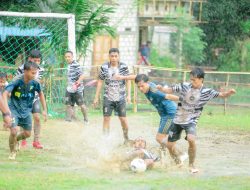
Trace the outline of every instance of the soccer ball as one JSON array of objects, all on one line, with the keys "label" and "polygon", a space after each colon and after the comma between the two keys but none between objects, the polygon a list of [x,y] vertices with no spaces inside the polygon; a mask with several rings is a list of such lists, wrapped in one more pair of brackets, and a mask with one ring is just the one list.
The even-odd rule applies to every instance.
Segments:
[{"label": "soccer ball", "polygon": [[145,162],[144,160],[139,158],[134,158],[136,159],[133,159],[130,165],[130,167],[133,172],[140,173],[146,171],[147,167]]}]

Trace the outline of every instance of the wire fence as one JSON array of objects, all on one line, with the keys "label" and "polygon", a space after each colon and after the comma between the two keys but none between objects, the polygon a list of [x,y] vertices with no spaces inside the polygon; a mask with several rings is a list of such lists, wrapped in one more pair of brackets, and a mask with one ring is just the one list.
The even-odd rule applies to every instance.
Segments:
[{"label": "wire fence", "polygon": [[[234,95],[227,99],[216,98],[209,102],[209,104],[223,106],[226,114],[227,106],[237,106],[250,108],[250,73],[222,72],[215,72],[207,71],[205,78],[204,85],[215,89],[219,91],[223,91],[228,89],[233,88],[238,92]],[[46,98],[49,112],[52,116],[63,116],[65,111],[65,106],[64,102],[67,83],[67,68],[52,68],[46,70],[42,84]],[[148,75],[151,81],[157,84],[168,85],[170,86],[174,84],[186,81],[189,81],[189,71],[185,70],[181,70],[150,67],[134,66],[130,68],[131,74],[135,74],[144,73]],[[95,96],[96,86],[96,81],[98,78],[99,66],[95,66],[93,67],[82,67],[84,74],[85,72],[86,77],[84,81],[85,86],[84,95],[85,102],[88,107],[90,112],[101,110],[102,106],[101,102],[98,108],[94,108],[91,106]],[[128,105],[127,109],[135,112],[140,111],[157,111],[150,104],[142,93],[138,91],[136,86],[133,81],[131,90],[132,104]],[[0,71],[8,73],[15,73],[16,67],[8,67],[0,66]],[[12,80],[11,74],[9,74],[8,81]],[[102,94],[99,99],[102,103]]]}]

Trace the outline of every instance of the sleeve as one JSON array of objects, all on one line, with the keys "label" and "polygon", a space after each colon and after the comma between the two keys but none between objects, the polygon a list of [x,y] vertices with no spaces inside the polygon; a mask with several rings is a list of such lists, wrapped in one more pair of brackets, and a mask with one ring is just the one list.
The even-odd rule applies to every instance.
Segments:
[{"label": "sleeve", "polygon": [[129,74],[129,70],[127,65],[124,65],[120,70],[120,74],[124,76],[128,76]]},{"label": "sleeve", "polygon": [[219,92],[213,89],[209,89],[209,100],[210,100],[219,96]]},{"label": "sleeve", "polygon": [[172,88],[173,92],[178,93],[182,91],[183,91],[183,89],[185,85],[184,83],[178,83],[180,84],[173,85]]},{"label": "sleeve", "polygon": [[41,89],[41,87],[40,83],[36,81],[36,87],[35,92],[36,90],[39,94],[42,90]]},{"label": "sleeve", "polygon": [[11,92],[12,92],[14,88],[18,85],[18,80],[14,80],[16,81],[13,81],[6,86],[5,89],[6,91]]},{"label": "sleeve", "polygon": [[20,66],[19,66],[16,72],[15,76],[16,76],[20,75],[24,73],[24,64]]},{"label": "sleeve", "polygon": [[106,76],[105,68],[102,66],[101,66],[98,78],[101,80],[105,80]]},{"label": "sleeve", "polygon": [[155,94],[156,97],[157,95],[157,98],[161,99],[159,100],[164,100],[166,96],[166,94],[160,91],[156,88],[151,86],[150,89],[151,92]]}]

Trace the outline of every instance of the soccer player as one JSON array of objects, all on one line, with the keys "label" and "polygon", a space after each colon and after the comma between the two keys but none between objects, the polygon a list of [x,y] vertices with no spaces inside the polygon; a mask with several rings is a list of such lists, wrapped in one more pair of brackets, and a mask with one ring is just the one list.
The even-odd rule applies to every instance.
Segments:
[{"label": "soccer player", "polygon": [[186,134],[186,140],[188,141],[189,145],[188,151],[190,172],[192,173],[196,173],[199,171],[194,165],[196,154],[196,127],[204,106],[210,100],[217,97],[226,98],[237,92],[233,88],[225,92],[219,92],[213,89],[205,87],[203,83],[205,75],[204,71],[200,68],[194,68],[190,73],[190,77],[191,83],[182,83],[174,85],[170,87],[165,88],[161,86],[157,88],[166,93],[178,93],[180,96],[181,102],[178,106],[177,111],[172,124],[168,130],[169,135],[168,140],[167,147],[172,157],[175,158],[178,156],[178,151],[176,147],[176,141],[180,140],[182,130],[185,130]]},{"label": "soccer player", "polygon": [[[41,111],[40,106],[40,102],[38,94],[36,92],[35,98],[33,102],[32,108],[32,112],[34,124],[33,129],[34,127],[34,139],[32,144],[34,148],[38,149],[42,149],[43,147],[43,146],[40,142],[41,125],[40,116]],[[41,65],[42,54],[41,53],[39,50],[34,49],[32,50],[31,50],[29,54],[28,61],[30,61],[36,63],[38,66],[38,71],[35,77],[35,79],[39,82],[41,82],[43,76],[44,70],[44,69]],[[21,76],[24,72],[24,64],[23,64],[19,67],[18,68],[16,74],[16,76]],[[21,141],[21,147],[25,148],[27,145],[27,143],[25,139]]]},{"label": "soccer player", "polygon": [[68,64],[67,76],[68,80],[68,85],[66,89],[66,100],[65,102],[67,107],[66,110],[66,121],[71,121],[73,116],[74,116],[74,107],[75,103],[79,106],[83,115],[84,119],[84,123],[87,124],[89,123],[87,113],[87,109],[85,103],[84,105],[83,96],[83,92],[84,88],[83,83],[84,76],[80,66],[73,58],[73,52],[69,51],[68,50],[65,54],[65,59]]},{"label": "soccer player", "polygon": [[[37,92],[41,102],[43,109],[42,113],[46,122],[47,118],[47,109],[45,100],[44,95],[41,89],[40,83],[38,81],[34,80],[38,71],[38,65],[32,62],[28,62],[24,64],[24,73],[22,77],[18,79],[12,81],[5,89],[3,95],[4,103],[8,108],[8,112],[11,113],[12,118],[12,122],[10,131],[9,142],[10,151],[9,160],[15,160],[16,156],[16,145],[19,144],[18,141],[28,138],[31,134],[32,124],[31,114],[33,106],[33,102],[35,98],[35,93]],[[25,129],[21,133],[17,135],[17,125]],[[8,107],[8,94],[11,93],[9,104]]]},{"label": "soccer player", "polygon": [[120,62],[119,57],[119,49],[115,48],[111,48],[109,51],[109,61],[103,64],[100,69],[96,92],[93,104],[94,106],[98,105],[100,93],[104,81],[105,84],[104,88],[103,107],[103,131],[104,135],[108,135],[110,127],[110,119],[113,111],[113,109],[118,116],[122,127],[124,140],[125,144],[129,143],[128,132],[128,124],[126,116],[126,85],[127,85],[128,94],[127,97],[127,101],[129,104],[131,100],[130,91],[130,87],[131,83],[130,81],[126,82],[125,80],[114,80],[112,77],[117,74],[123,75],[124,76],[129,74],[128,66],[124,63]]}]

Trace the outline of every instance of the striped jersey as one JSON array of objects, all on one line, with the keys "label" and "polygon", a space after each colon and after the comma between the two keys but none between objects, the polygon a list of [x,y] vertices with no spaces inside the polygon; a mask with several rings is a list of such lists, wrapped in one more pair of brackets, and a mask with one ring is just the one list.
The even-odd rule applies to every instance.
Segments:
[{"label": "striped jersey", "polygon": [[203,86],[199,89],[196,89],[192,88],[192,84],[190,83],[182,83],[172,86],[172,91],[181,95],[179,96],[183,98],[183,102],[179,103],[175,117],[173,121],[174,123],[179,124],[197,124],[197,123],[202,112],[203,108],[208,101],[219,96],[219,92],[210,88],[207,88]]},{"label": "striped jersey", "polygon": [[[44,68],[42,68],[39,64],[38,67],[38,71],[36,75],[35,79],[39,81],[42,79],[44,72],[45,71]],[[19,66],[16,72],[15,76],[22,75],[24,72],[24,64],[20,65],[22,66]]]},{"label": "striped jersey", "polygon": [[75,83],[80,77],[83,73],[80,64],[75,61],[74,61],[70,64],[68,64],[67,71],[67,82],[68,80],[67,90],[69,93],[82,92],[84,88],[83,83],[81,80],[80,86],[76,89],[74,89],[74,85]]},{"label": "striped jersey", "polygon": [[119,62],[119,63],[118,67],[111,67],[110,63],[108,61],[101,66],[99,74],[99,79],[105,81],[104,92],[104,97],[111,101],[118,101],[125,100],[126,96],[126,81],[124,80],[115,80],[114,81],[113,76],[117,74],[125,76],[129,75],[129,71],[127,65],[124,63]]}]

